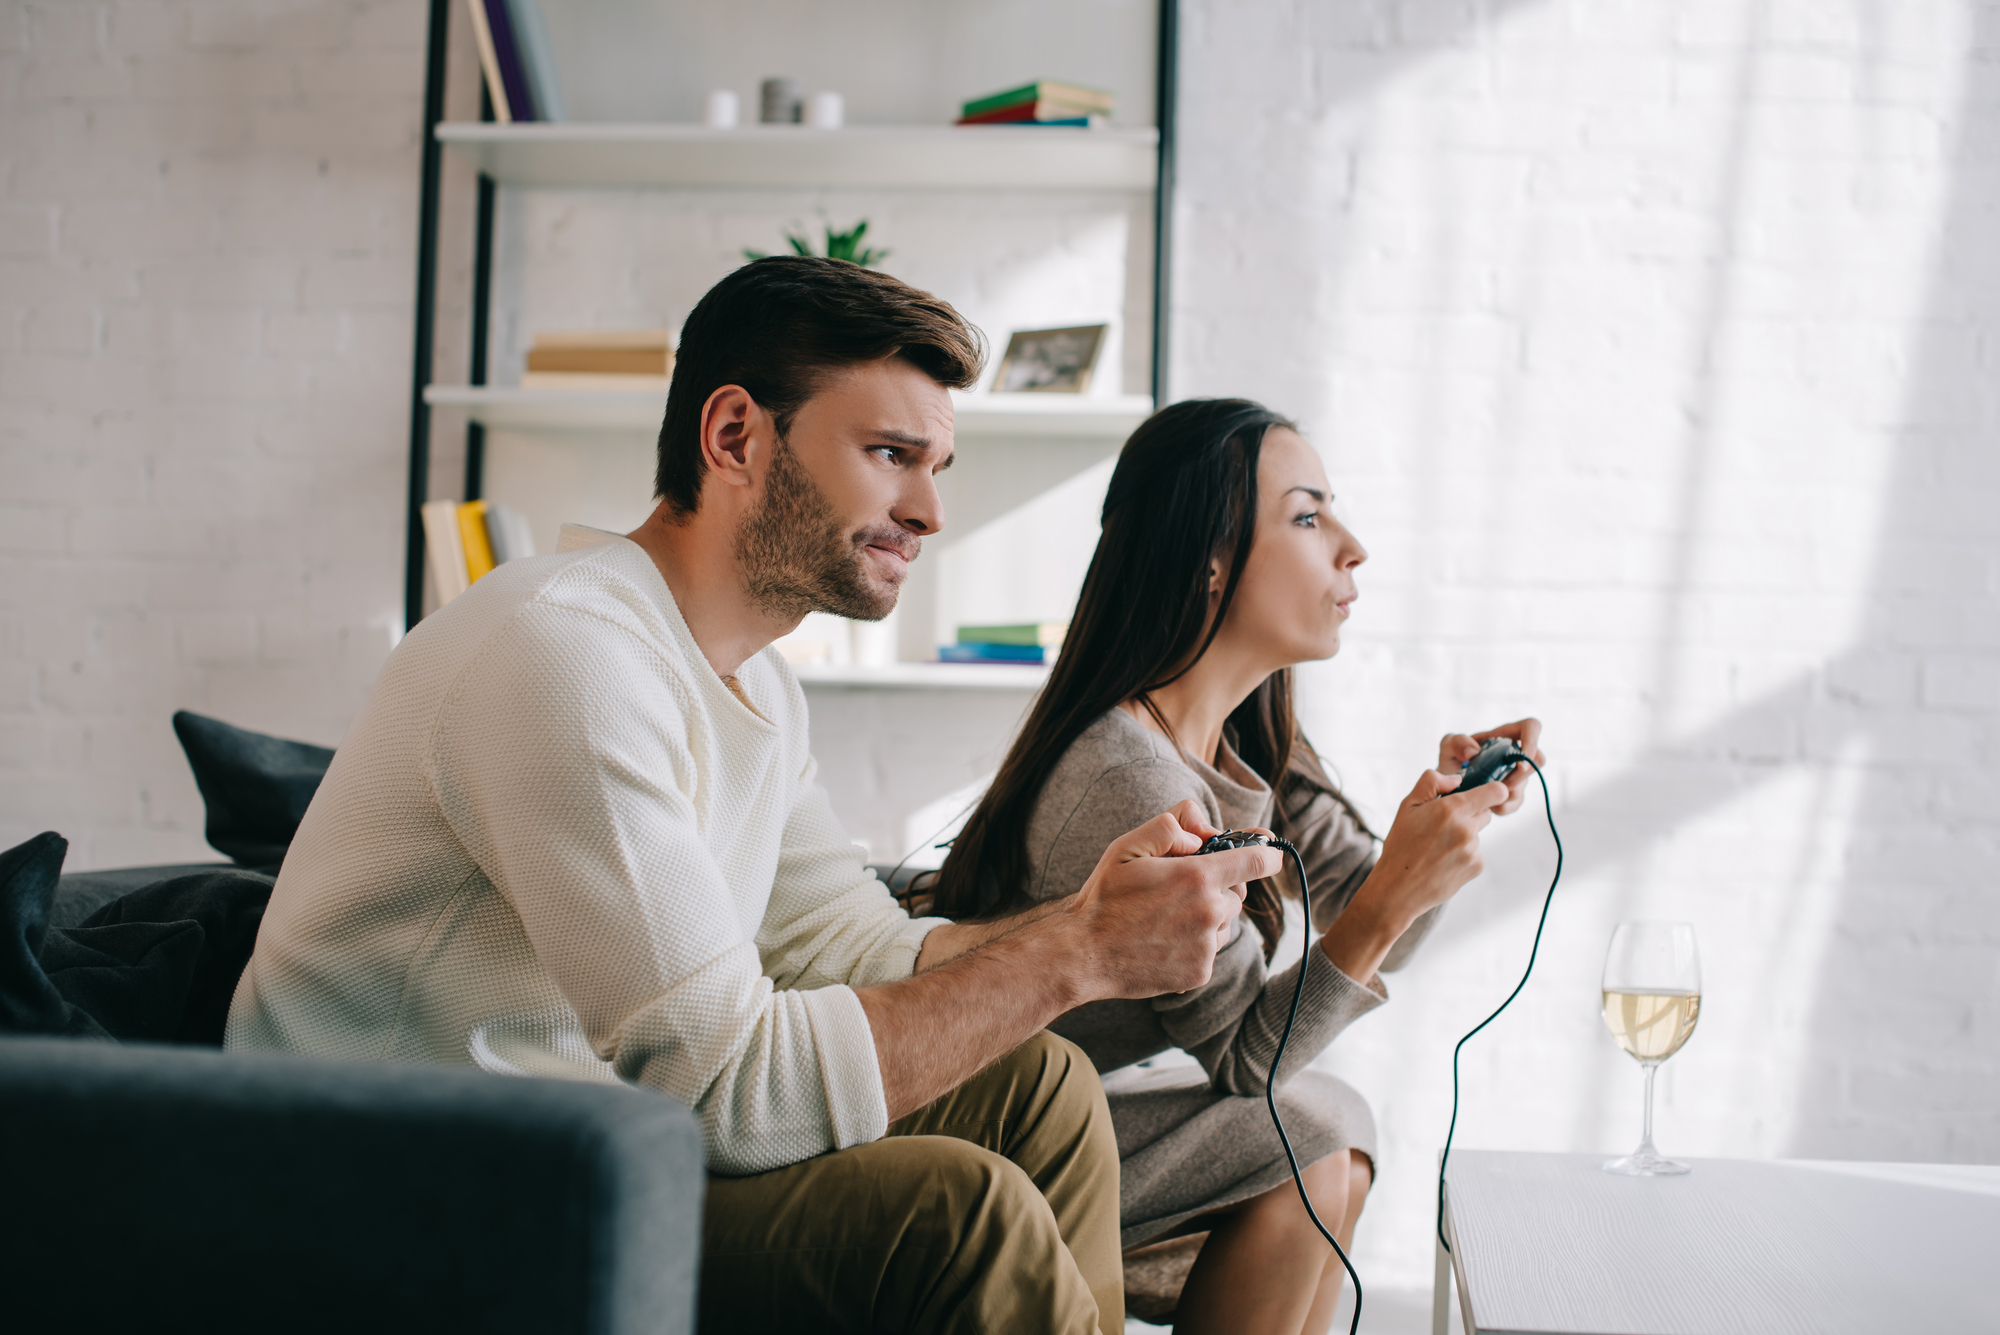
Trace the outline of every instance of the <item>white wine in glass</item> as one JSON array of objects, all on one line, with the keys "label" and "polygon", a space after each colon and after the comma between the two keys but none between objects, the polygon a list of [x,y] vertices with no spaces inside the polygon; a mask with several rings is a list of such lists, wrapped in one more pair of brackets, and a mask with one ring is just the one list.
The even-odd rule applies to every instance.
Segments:
[{"label": "white wine in glass", "polygon": [[1630,921],[1617,927],[1608,950],[1602,986],[1603,1017],[1617,1044],[1642,1064],[1645,1071],[1645,1108],[1642,1141],[1633,1154],[1604,1163],[1606,1172],[1639,1176],[1683,1174],[1689,1171],[1689,1165],[1660,1156],[1652,1141],[1653,1080],[1658,1065],[1679,1050],[1693,1033],[1699,1016],[1701,986],[1698,950],[1693,925],[1680,922]]}]

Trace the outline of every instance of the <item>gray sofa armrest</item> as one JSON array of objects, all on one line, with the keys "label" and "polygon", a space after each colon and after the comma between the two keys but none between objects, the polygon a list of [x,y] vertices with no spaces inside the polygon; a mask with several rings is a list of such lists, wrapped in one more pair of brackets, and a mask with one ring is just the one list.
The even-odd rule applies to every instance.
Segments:
[{"label": "gray sofa armrest", "polygon": [[331,1063],[283,1056],[13,1037],[0,1047],[0,1324],[17,1330],[418,1331],[657,1333],[692,1331],[704,1174],[699,1126],[686,1108],[643,1090],[412,1065]]}]

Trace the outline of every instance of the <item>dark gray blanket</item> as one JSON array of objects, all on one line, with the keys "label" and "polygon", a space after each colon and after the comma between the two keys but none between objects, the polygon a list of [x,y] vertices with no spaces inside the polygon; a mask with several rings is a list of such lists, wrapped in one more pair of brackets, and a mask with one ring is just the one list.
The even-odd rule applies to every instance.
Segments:
[{"label": "dark gray blanket", "polygon": [[0,1032],[220,1046],[234,987],[248,961],[274,880],[267,874],[227,867],[201,869],[148,883],[100,906],[75,927],[49,925],[67,842],[51,831],[0,854]]}]

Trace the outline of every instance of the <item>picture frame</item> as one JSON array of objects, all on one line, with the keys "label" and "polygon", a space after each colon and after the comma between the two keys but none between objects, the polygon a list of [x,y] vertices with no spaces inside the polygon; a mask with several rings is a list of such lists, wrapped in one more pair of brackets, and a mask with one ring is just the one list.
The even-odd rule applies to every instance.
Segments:
[{"label": "picture frame", "polygon": [[991,386],[993,393],[1087,393],[1110,326],[1099,324],[1051,329],[1012,332]]}]

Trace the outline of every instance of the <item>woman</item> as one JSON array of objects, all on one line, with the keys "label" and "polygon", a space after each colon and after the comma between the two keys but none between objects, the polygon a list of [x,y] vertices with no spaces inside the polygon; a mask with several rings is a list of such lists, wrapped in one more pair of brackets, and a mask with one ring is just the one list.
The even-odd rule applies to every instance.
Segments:
[{"label": "woman", "polygon": [[[1439,772],[1426,772],[1401,808],[1382,848],[1330,780],[1294,723],[1291,665],[1334,655],[1366,551],[1329,513],[1330,490],[1318,457],[1288,421],[1246,400],[1177,403],[1146,421],[1126,444],[1106,495],[1101,536],[1059,660],[994,782],[958,836],[936,882],[934,913],[982,917],[1075,894],[1112,838],[1188,799],[1218,828],[1269,828],[1297,844],[1309,877],[1318,948],[1282,1072],[1278,1103],[1319,1215],[1348,1246],[1373,1172],[1374,1130],[1367,1102],[1347,1084],[1303,1067],[1347,1025],[1388,998],[1377,974],[1402,964],[1428,930],[1441,903],[1479,872],[1477,832],[1492,815],[1517,808],[1525,775],[1458,795],[1452,777],[1485,736],[1509,735],[1539,761],[1535,720],[1443,739]],[[1177,1330],[1325,1331],[1333,1316],[1343,1271],[1302,1210],[1262,1097],[1300,966],[1265,976],[1284,925],[1281,893],[1299,894],[1289,873],[1247,888],[1244,929],[1218,954],[1211,982],[1183,995],[1082,1006],[1052,1027],[1084,1048],[1104,1074],[1122,1156],[1121,1218],[1132,1312],[1156,1321],[1172,1314]],[[1125,1069],[1177,1046],[1200,1065]]]}]

